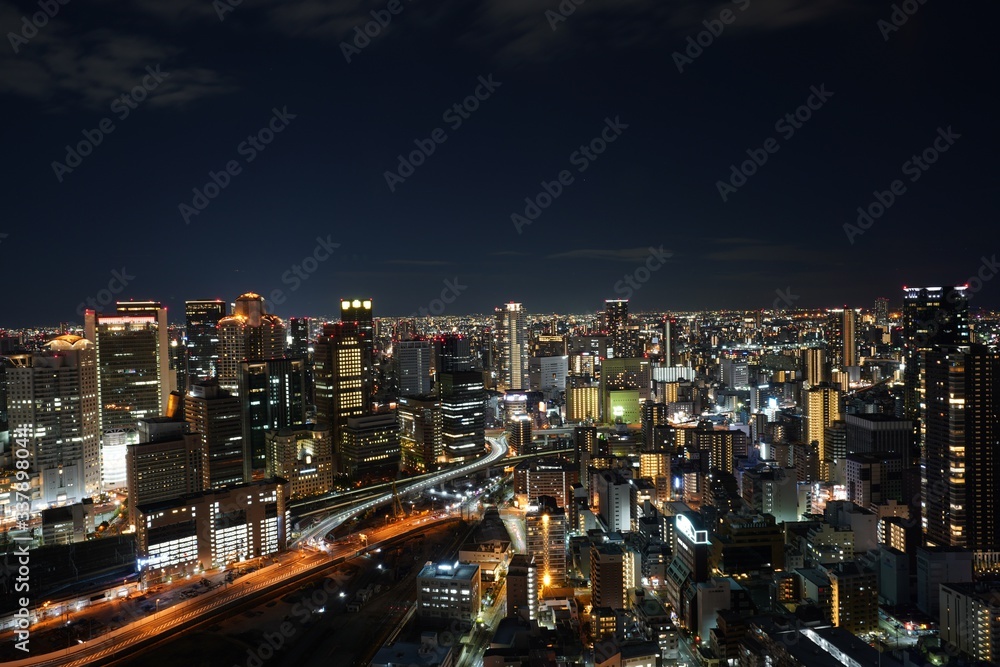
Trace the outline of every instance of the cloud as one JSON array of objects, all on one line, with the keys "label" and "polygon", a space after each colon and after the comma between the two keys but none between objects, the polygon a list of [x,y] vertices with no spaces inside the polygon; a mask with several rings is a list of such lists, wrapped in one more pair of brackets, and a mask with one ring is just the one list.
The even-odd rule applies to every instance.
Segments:
[{"label": "cloud", "polygon": [[[547,259],[590,259],[608,261],[616,261],[633,263],[645,260],[651,254],[649,247],[638,247],[623,249],[578,249],[549,255]],[[664,255],[671,256],[673,252],[665,251]]]},{"label": "cloud", "polygon": [[[206,67],[185,65],[181,60],[185,50],[181,42],[173,43],[159,30],[143,25],[143,21],[120,20],[112,22],[115,27],[78,27],[65,15],[73,6],[66,6],[26,43],[19,43],[17,53],[12,49],[0,49],[0,93],[42,102],[47,111],[108,109],[113,100],[141,85],[148,66],[169,74],[149,95],[147,104],[152,107],[178,107],[206,97],[229,93],[239,88],[232,79]],[[21,17],[14,9],[0,4],[0,26],[20,26]],[[121,11],[128,17],[127,4]],[[171,16],[176,12],[172,11],[163,15]]]},{"label": "cloud", "polygon": [[423,260],[401,259],[393,259],[384,261],[386,264],[408,266],[422,266],[426,267],[435,266],[448,266],[452,264],[452,262],[441,260]]}]

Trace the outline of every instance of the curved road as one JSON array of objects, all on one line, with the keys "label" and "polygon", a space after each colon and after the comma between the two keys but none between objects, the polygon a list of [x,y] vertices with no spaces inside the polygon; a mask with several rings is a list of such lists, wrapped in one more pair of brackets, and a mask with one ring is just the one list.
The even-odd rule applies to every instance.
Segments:
[{"label": "curved road", "polygon": [[[508,449],[504,434],[497,438],[487,438],[490,445],[490,453],[484,457],[450,470],[444,471],[426,479],[397,487],[398,493],[427,489],[449,480],[465,476],[480,469],[487,467],[506,456]],[[339,513],[331,515],[308,528],[289,546],[290,548],[313,539],[321,538],[354,516],[369,509],[391,502],[393,494],[389,492]]]}]

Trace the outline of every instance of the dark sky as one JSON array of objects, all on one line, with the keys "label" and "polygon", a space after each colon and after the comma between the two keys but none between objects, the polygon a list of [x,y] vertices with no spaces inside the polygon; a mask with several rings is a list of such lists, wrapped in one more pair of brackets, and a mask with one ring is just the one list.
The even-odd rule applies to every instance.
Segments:
[{"label": "dark sky", "polygon": [[[278,315],[331,314],[343,295],[372,296],[378,315],[403,315],[428,307],[456,280],[460,287],[444,313],[484,312],[507,300],[522,301],[530,312],[587,311],[630,290],[633,310],[774,306],[778,290],[798,306],[869,305],[881,294],[899,303],[901,285],[962,283],[997,252],[996,12],[987,2],[899,2],[915,12],[890,32],[892,3],[845,0],[746,0],[712,3],[683,0],[587,0],[558,23],[556,0],[409,0],[319,3],[302,0],[244,0],[219,18],[223,0],[69,0],[36,32],[21,19],[40,11],[36,2],[0,3],[0,96],[4,166],[0,259],[6,279],[0,326],[17,326],[77,319],[78,304],[100,296],[118,270],[132,276],[117,297],[162,300],[177,309],[185,299],[283,291]],[[384,174],[439,127],[447,139],[391,192]],[[573,179],[532,224],[516,229],[511,217],[565,169]],[[231,160],[241,170],[188,224],[178,209]],[[867,230],[850,241],[844,227],[898,178],[905,190]],[[341,44],[391,3],[400,12],[347,62]],[[750,149],[768,160],[724,201],[718,186]],[[445,112],[490,78],[499,84],[459,126]],[[295,116],[255,157],[243,142],[271,122],[274,108]],[[316,250],[318,236],[340,245],[294,290],[293,267]],[[933,145],[940,131],[959,135],[926,171],[904,163]],[[572,153],[599,137],[609,118],[626,125],[593,161]],[[55,166],[86,132],[102,140],[70,173]],[[809,101],[812,87],[832,92],[798,128],[776,123]],[[708,20],[719,34],[678,71],[677,60]],[[973,304],[996,306],[1000,285],[985,281]],[[119,98],[136,88],[143,99],[129,110]],[[661,248],[671,257],[660,267],[647,248]]]}]

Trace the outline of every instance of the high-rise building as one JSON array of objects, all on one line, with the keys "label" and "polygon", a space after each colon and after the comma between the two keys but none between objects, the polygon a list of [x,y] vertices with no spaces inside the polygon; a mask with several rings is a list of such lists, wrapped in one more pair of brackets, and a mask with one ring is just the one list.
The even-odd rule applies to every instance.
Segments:
[{"label": "high-rise building", "polygon": [[537,615],[539,594],[538,589],[538,581],[537,566],[531,554],[515,554],[512,558],[509,565],[506,579],[507,595],[507,617],[519,617],[526,621],[536,620]]},{"label": "high-rise building", "polygon": [[526,313],[520,303],[509,303],[496,309],[496,326],[494,336],[494,357],[496,361],[497,381],[498,387],[503,390],[516,390],[527,389],[529,384],[528,353],[528,330]]},{"label": "high-rise building", "polygon": [[609,339],[614,358],[630,358],[638,355],[638,328],[630,325],[627,299],[610,299],[605,301],[605,316]]},{"label": "high-rise building", "polygon": [[1000,590],[993,581],[979,584],[965,583],[946,583],[941,585],[940,636],[942,643],[950,647],[955,647],[960,655],[979,664],[1000,664]]},{"label": "high-rise building", "polygon": [[309,355],[310,339],[310,330],[311,318],[305,317],[293,317],[288,319],[288,330],[287,347],[291,357],[307,359]]},{"label": "high-rise building", "polygon": [[637,519],[637,489],[630,479],[622,475],[616,470],[605,470],[595,475],[592,482],[595,486],[600,517],[609,532],[625,533],[633,530],[633,524]]},{"label": "high-rise building", "polygon": [[430,340],[408,340],[398,342],[395,346],[395,355],[398,361],[399,371],[399,390],[401,396],[418,396],[430,394],[431,389],[431,382],[433,367],[433,348]]},{"label": "high-rise building", "polygon": [[857,312],[852,308],[845,306],[843,310],[843,317],[841,335],[842,350],[840,357],[842,361],[842,367],[851,367],[859,365],[857,355],[858,349],[856,336],[857,324]]},{"label": "high-rise building", "polygon": [[459,461],[479,455],[483,450],[485,443],[485,404],[486,396],[482,373],[477,371],[441,373],[439,386],[442,418],[442,437],[444,453],[448,461]]},{"label": "high-rise building", "polygon": [[287,480],[290,486],[290,497],[294,499],[318,495],[330,492],[333,488],[334,460],[331,430],[327,425],[311,423],[265,431],[267,454],[266,474],[268,478],[275,477]]},{"label": "high-rise building", "polygon": [[450,372],[467,371],[480,367],[472,351],[471,338],[462,334],[452,333],[447,333],[433,338],[435,350],[435,370],[437,374]]},{"label": "high-rise building", "polygon": [[531,417],[526,414],[521,414],[506,424],[507,435],[507,440],[512,455],[522,455],[535,453],[532,438],[532,424]]},{"label": "high-rise building", "polygon": [[567,546],[566,540],[567,528],[566,510],[558,506],[556,499],[549,496],[540,496],[537,500],[537,504],[530,505],[525,515],[525,538],[526,552],[534,557],[541,583],[544,588],[565,585]]},{"label": "high-rise building", "polygon": [[339,451],[339,467],[341,472],[353,475],[380,469],[397,469],[400,459],[400,436],[396,413],[392,412],[355,417],[349,417],[342,433]]},{"label": "high-rise building", "polygon": [[89,310],[85,314],[85,337],[94,343],[97,355],[100,413],[102,482],[105,488],[124,486],[126,482],[125,457],[127,444],[137,442],[136,425],[139,420],[159,416],[166,413],[168,398],[172,390],[167,325],[167,310],[155,302],[118,302],[118,312],[105,314]]},{"label": "high-rise building", "polygon": [[409,471],[422,473],[433,471],[441,464],[446,462],[443,446],[442,427],[442,414],[440,402],[436,397],[401,397],[397,405],[400,433],[400,443],[402,466]]},{"label": "high-rise building", "polygon": [[930,545],[964,547],[976,552],[1000,552],[1000,449],[997,445],[1000,439],[1000,356],[980,344],[957,346],[939,345],[924,354],[923,387],[925,425],[921,460],[922,516],[925,538]]},{"label": "high-rise building", "polygon": [[922,354],[937,345],[962,345],[971,342],[968,318],[968,301],[965,286],[949,287],[904,288],[903,308],[904,346],[903,354],[904,368],[904,416],[915,421],[921,419],[920,404]]},{"label": "high-rise building", "polygon": [[191,423],[193,431],[199,436],[202,456],[203,488],[211,489],[246,483],[248,479],[245,475],[244,463],[248,455],[244,448],[244,439],[240,399],[221,388],[216,379],[193,382],[184,398],[185,419]]},{"label": "high-rise building", "polygon": [[256,293],[249,292],[241,295],[236,300],[233,314],[222,318],[218,323],[219,346],[218,377],[220,385],[229,392],[239,395],[239,381],[240,363],[246,360],[263,360],[284,357],[286,341],[286,329],[283,321],[275,315],[268,313],[264,298]]},{"label": "high-rise building", "polygon": [[170,417],[156,417],[140,420],[137,425],[139,442],[127,446],[126,466],[128,482],[128,504],[131,523],[135,524],[138,517],[137,507],[161,501],[173,500],[183,495],[203,491],[203,481],[201,443],[198,434],[192,433],[188,422]]},{"label": "high-rise building", "polygon": [[677,365],[680,360],[678,353],[678,325],[677,320],[668,316],[664,318],[663,327],[663,335],[660,345],[660,357],[661,363],[665,366],[672,366]]},{"label": "high-rise building", "polygon": [[857,635],[867,634],[877,629],[879,624],[878,607],[878,585],[876,572],[865,568],[854,561],[836,564],[826,569],[831,588],[831,608],[833,625]]},{"label": "high-rise building", "polygon": [[587,382],[577,382],[575,377],[566,387],[566,422],[577,423],[588,421],[595,422],[600,420],[600,389],[598,385]]},{"label": "high-rise building", "polygon": [[218,327],[218,322],[228,314],[228,304],[219,298],[214,300],[194,300],[185,302],[185,313],[186,323],[185,332],[187,385],[195,382],[217,377],[218,373],[219,346],[220,342]]},{"label": "high-rise building", "polygon": [[667,407],[665,403],[660,402],[646,401],[642,407],[642,422],[643,444],[646,449],[650,448],[653,443],[653,430],[655,426],[667,424]]},{"label": "high-rise building", "polygon": [[826,350],[821,347],[812,347],[804,349],[805,383],[810,387],[814,387],[830,381],[830,374],[827,367],[826,356]]},{"label": "high-rise building", "polygon": [[827,430],[840,416],[840,394],[839,389],[828,385],[822,385],[806,390],[805,423],[805,439],[807,443],[817,442],[820,471],[820,477],[824,480],[829,480],[829,466],[832,459],[832,453],[828,451]]},{"label": "high-rise building", "polygon": [[333,427],[334,447],[339,447],[341,440],[340,431],[345,427],[348,418],[370,414],[372,410],[372,346],[361,324],[352,321],[324,324],[322,335],[316,344],[314,356],[315,391],[317,419]]},{"label": "high-rise building", "polygon": [[46,351],[8,357],[11,367],[6,370],[10,430],[26,436],[30,453],[31,474],[39,480],[31,486],[39,493],[33,505],[70,504],[98,495],[101,490],[100,441],[96,350],[90,340],[76,336],[63,335],[49,342]]},{"label": "high-rise building", "polygon": [[301,359],[275,358],[263,360],[243,361],[239,364],[238,384],[243,422],[243,445],[246,456],[244,462],[246,479],[252,479],[255,472],[260,476],[266,468],[266,431],[304,423],[306,414],[305,387],[305,361]]},{"label": "high-rise building", "polygon": [[631,577],[628,572],[629,559],[622,545],[611,543],[590,546],[590,562],[592,603],[594,607],[609,607],[613,609],[625,609],[627,605],[627,594],[630,584]]},{"label": "high-rise building", "polygon": [[889,299],[884,297],[877,297],[875,300],[875,310],[874,312],[876,325],[881,326],[888,326],[889,322]]}]

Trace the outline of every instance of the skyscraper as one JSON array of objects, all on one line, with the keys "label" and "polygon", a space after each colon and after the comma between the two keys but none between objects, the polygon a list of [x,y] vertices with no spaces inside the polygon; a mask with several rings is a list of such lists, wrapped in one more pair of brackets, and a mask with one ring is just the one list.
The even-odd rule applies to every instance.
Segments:
[{"label": "skyscraper", "polygon": [[245,360],[263,360],[283,357],[286,341],[285,326],[282,320],[276,316],[268,313],[264,298],[256,293],[248,292],[237,297],[233,314],[222,318],[218,323],[219,347],[218,375],[219,382],[223,389],[235,394],[239,393],[239,377],[240,363]]},{"label": "skyscraper", "polygon": [[811,347],[804,350],[805,380],[809,387],[815,387],[825,382],[829,382],[829,372],[827,368],[826,357],[826,350],[821,347]]},{"label": "skyscraper", "polygon": [[678,327],[676,319],[669,317],[664,318],[663,327],[663,336],[660,345],[660,358],[663,365],[668,366],[675,366],[679,361],[677,352],[678,344]]},{"label": "skyscraper", "polygon": [[614,357],[619,358],[637,356],[637,330],[633,331],[630,324],[627,299],[607,299],[605,303],[605,316],[609,339]]},{"label": "skyscraper", "polygon": [[1000,440],[1000,356],[981,345],[957,345],[939,345],[924,354],[923,383],[925,414],[921,467],[922,479],[922,519],[926,541],[933,546],[963,547],[976,552],[1000,552],[1000,449],[997,445]]},{"label": "skyscraper", "polygon": [[968,321],[968,303],[965,286],[953,287],[942,287],[910,288],[904,287],[903,308],[904,342],[904,402],[905,416],[916,421],[920,420],[920,398],[922,353],[932,349],[936,345],[963,345],[971,342]]},{"label": "skyscraper", "polygon": [[337,449],[341,442],[341,433],[349,418],[370,414],[372,409],[372,371],[371,346],[359,322],[342,322],[324,324],[322,335],[316,343],[314,357],[315,397],[318,421],[331,425],[333,431],[334,445]]},{"label": "skyscraper", "polygon": [[187,494],[204,490],[200,440],[198,435],[190,432],[190,424],[184,420],[167,417],[140,419],[136,425],[140,442],[127,445],[126,461],[130,522],[135,524],[139,506],[172,499]]},{"label": "skyscraper", "polygon": [[245,457],[244,465],[245,477],[248,481],[254,472],[261,476],[266,467],[266,431],[284,428],[303,423],[305,419],[305,361],[301,359],[278,358],[241,362],[238,382],[243,422],[242,432]]},{"label": "skyscraper", "polygon": [[467,371],[480,367],[478,361],[473,354],[471,346],[471,338],[462,334],[452,333],[447,333],[433,338],[436,358],[435,363],[436,373]]},{"label": "skyscraper", "polygon": [[566,574],[567,546],[566,542],[567,520],[565,509],[559,507],[555,498],[548,496],[540,496],[537,500],[537,505],[530,505],[525,516],[525,537],[526,553],[534,557],[542,585],[546,588],[550,586],[562,586],[565,582]]},{"label": "skyscraper", "polygon": [[841,333],[842,350],[841,357],[843,367],[852,367],[858,365],[856,332],[857,326],[857,312],[852,308],[845,306],[843,310],[843,319]]},{"label": "skyscraper", "polygon": [[482,373],[477,371],[441,373],[439,386],[440,392],[442,420],[442,438],[444,453],[449,461],[458,461],[480,454],[485,444],[485,403],[486,397]]},{"label": "skyscraper", "polygon": [[310,340],[310,326],[311,318],[305,317],[293,317],[288,319],[288,332],[287,347],[291,356],[297,358],[308,358],[309,354]]},{"label": "skyscraper", "polygon": [[245,483],[250,480],[245,476],[244,463],[246,456],[243,433],[240,399],[221,388],[216,380],[207,380],[192,383],[184,400],[185,419],[192,424],[192,430],[199,435],[202,456],[203,488],[210,489]]},{"label": "skyscraper", "polygon": [[105,488],[125,485],[125,446],[137,442],[136,424],[140,420],[161,416],[166,413],[168,397],[173,389],[169,369],[169,352],[167,332],[167,309],[154,302],[118,302],[118,313],[102,314],[88,309],[85,314],[86,338],[94,343],[97,357],[101,439],[102,479]]},{"label": "skyscraper", "polygon": [[371,298],[365,299],[341,299],[341,322],[348,323],[353,323],[357,326],[357,330],[366,349],[367,359],[374,361],[375,357],[374,350],[375,330],[373,316],[373,302]]},{"label": "skyscraper", "polygon": [[529,383],[528,356],[528,331],[526,314],[521,304],[512,302],[496,309],[496,325],[494,334],[495,362],[498,387],[504,390],[514,390],[527,389]]},{"label": "skyscraper", "polygon": [[884,297],[877,297],[875,300],[875,323],[879,326],[888,326],[889,322],[889,299]]},{"label": "skyscraper", "polygon": [[827,429],[840,417],[840,393],[837,388],[826,385],[819,385],[806,391],[805,439],[807,443],[817,442],[821,479],[829,480],[829,465],[832,459],[832,452],[828,451]]},{"label": "skyscraper", "polygon": [[400,397],[397,412],[399,421],[401,454],[403,467],[409,470],[422,473],[435,470],[439,464],[444,462],[442,434],[442,416],[440,402],[434,397]]},{"label": "skyscraper", "polygon": [[398,361],[399,373],[399,388],[401,396],[417,396],[430,394],[431,388],[431,382],[433,358],[433,348],[430,340],[409,340],[398,342],[395,347],[395,355]]},{"label": "skyscraper", "polygon": [[218,373],[219,343],[218,322],[228,314],[228,304],[222,299],[185,301],[186,332],[186,366],[187,384],[216,377]]},{"label": "skyscraper", "polygon": [[100,445],[96,353],[91,341],[77,336],[63,335],[49,342],[47,351],[9,357],[12,367],[7,370],[10,427],[14,432],[25,428],[31,456],[32,475],[37,477],[38,503],[43,505],[67,502],[72,503],[99,494],[101,490]]}]

